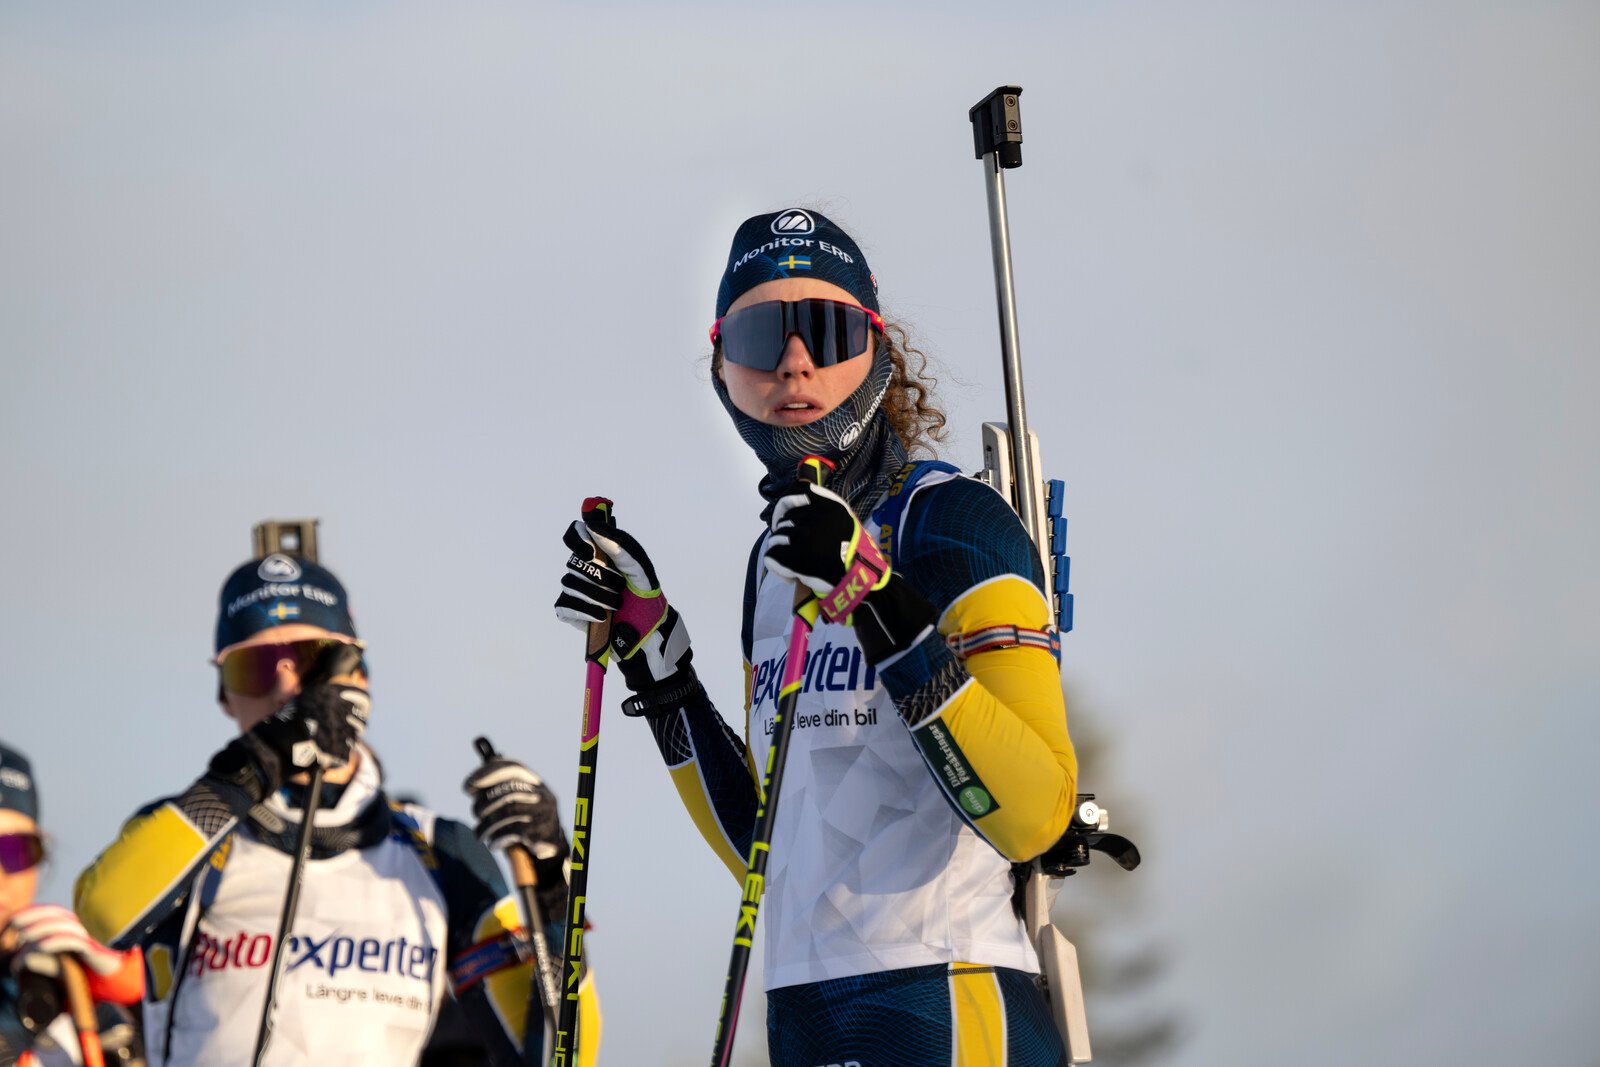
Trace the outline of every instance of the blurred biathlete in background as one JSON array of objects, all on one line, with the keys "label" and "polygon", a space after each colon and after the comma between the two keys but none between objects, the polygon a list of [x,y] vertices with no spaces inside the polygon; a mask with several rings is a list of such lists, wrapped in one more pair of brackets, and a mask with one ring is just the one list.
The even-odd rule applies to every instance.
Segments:
[{"label": "blurred biathlete in background", "polygon": [[[493,1065],[542,1062],[542,1022],[518,939],[522,922],[490,852],[465,826],[414,805],[394,804],[384,795],[380,763],[361,739],[369,711],[366,670],[344,589],[331,572],[309,560],[276,553],[239,566],[222,586],[215,645],[219,703],[241,732],[183,792],[143,808],[78,880],[75,901],[91,934],[118,947],[142,946],[146,964],[145,1040],[151,1064],[233,1067],[252,1063],[312,763],[319,752],[332,764],[322,787],[266,1053],[269,1065],[328,1063],[414,1064],[419,1060],[445,999],[452,996]],[[494,833],[526,845],[540,859],[547,917],[558,923],[565,911],[565,842],[549,792],[523,767],[514,764],[518,785],[496,810]],[[343,673],[327,678],[331,662],[344,662]]]},{"label": "blurred biathlete in background", "polygon": [[[29,761],[18,751],[0,743],[0,1067],[82,1063],[80,1040],[68,1011],[64,957],[72,957],[87,978],[87,992],[100,1006],[93,1033],[85,1036],[105,1051],[108,1063],[131,1062],[137,1054],[131,1018],[116,1005],[138,1003],[142,990],[142,969],[139,951],[117,952],[93,940],[71,910],[55,905],[35,903],[39,867],[46,853],[38,822],[40,798]],[[107,1031],[105,1042],[98,1040],[101,1027]]]},{"label": "blurred biathlete in background", "polygon": [[[1075,806],[1076,760],[1067,727],[1051,610],[1039,557],[1018,518],[999,494],[944,463],[908,461],[945,423],[903,330],[880,318],[876,282],[857,243],[819,212],[793,209],[747,219],[735,235],[716,303],[711,384],[767,473],[760,485],[768,525],[748,558],[742,628],[746,699],[743,740],[717,714],[691,663],[690,639],[639,542],[614,526],[576,523],[566,533],[570,557],[556,614],[580,627],[613,616],[613,653],[633,693],[623,710],[647,717],[671,776],[701,833],[737,878],[743,880],[783,672],[796,581],[822,597],[825,608],[811,639],[771,848],[763,907],[769,1050],[775,1067],[854,1062],[880,1067],[1065,1065],[1065,1052],[1035,978],[1039,965],[1013,901],[1012,864],[1043,854],[1067,829]],[[701,524],[705,567],[725,559],[732,538],[684,497],[656,522]],[[871,589],[852,611],[832,619],[826,606],[850,574]],[[796,465],[810,453],[836,465],[824,488],[799,484]]]}]

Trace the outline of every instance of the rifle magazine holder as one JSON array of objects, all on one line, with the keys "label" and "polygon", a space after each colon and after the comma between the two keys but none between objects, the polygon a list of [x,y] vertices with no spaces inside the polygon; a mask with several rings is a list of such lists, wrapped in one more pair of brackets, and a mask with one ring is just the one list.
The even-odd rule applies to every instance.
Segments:
[{"label": "rifle magazine holder", "polygon": [[[1051,480],[1029,487],[1034,503],[1033,514],[1047,516],[1047,528],[1038,540],[1046,590],[1050,591],[1054,621],[1059,632],[1063,635],[1071,631],[1073,623],[1073,596],[1070,591],[1070,558],[1066,552],[1068,523],[1064,515],[1065,484],[1060,480]],[[984,422],[982,426],[983,467],[976,477],[1000,493],[1019,512],[1016,479],[1009,426],[1002,422]],[[1040,470],[1038,437],[1029,429],[1028,438],[1033,470]]]}]

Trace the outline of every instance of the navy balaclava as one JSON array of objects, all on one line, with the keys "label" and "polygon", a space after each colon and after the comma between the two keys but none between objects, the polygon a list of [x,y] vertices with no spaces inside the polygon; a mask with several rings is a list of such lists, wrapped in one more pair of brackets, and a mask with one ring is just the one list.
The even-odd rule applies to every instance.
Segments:
[{"label": "navy balaclava", "polygon": [[353,638],[357,637],[343,586],[331,572],[311,561],[279,553],[243,563],[226,579],[220,594],[215,643],[218,652],[266,628],[294,623],[308,624]]},{"label": "navy balaclava", "polygon": [[0,742],[0,808],[18,811],[37,822],[39,811],[38,792],[28,759],[16,750]]},{"label": "navy balaclava", "polygon": [[[882,338],[878,339],[866,379],[837,408],[810,424],[789,427],[768,425],[741,412],[733,403],[720,376],[712,374],[713,387],[740,434],[768,471],[759,489],[769,504],[795,484],[797,464],[808,454],[822,455],[837,465],[827,484],[861,513],[881,497],[908,455],[881,408],[894,369]],[[716,317],[720,319],[739,296],[763,282],[790,277],[809,277],[834,284],[877,313],[877,282],[855,240],[819,212],[790,208],[746,219],[735,234],[717,297]]]}]

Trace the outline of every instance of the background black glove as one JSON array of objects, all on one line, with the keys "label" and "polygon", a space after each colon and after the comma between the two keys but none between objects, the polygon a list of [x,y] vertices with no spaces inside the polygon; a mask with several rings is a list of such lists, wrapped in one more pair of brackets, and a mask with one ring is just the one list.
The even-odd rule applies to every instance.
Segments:
[{"label": "background black glove", "polygon": [[473,772],[463,783],[463,790],[471,798],[473,813],[477,820],[474,831],[479,840],[492,849],[525,848],[533,858],[540,905],[548,922],[565,915],[566,887],[564,865],[571,848],[559,819],[556,797],[540,777],[523,764],[496,755]]},{"label": "background black glove", "polygon": [[245,790],[258,803],[295,774],[309,770],[313,765],[336,766],[347,762],[368,721],[371,701],[366,692],[353,684],[310,684],[277,711],[216,753],[209,765],[207,776]]}]

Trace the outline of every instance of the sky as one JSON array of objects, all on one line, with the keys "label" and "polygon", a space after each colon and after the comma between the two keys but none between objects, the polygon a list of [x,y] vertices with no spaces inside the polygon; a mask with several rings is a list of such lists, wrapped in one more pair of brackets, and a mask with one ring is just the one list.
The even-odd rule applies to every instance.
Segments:
[{"label": "sky", "polygon": [[[986,204],[965,110],[998,84],[1021,84],[1025,165],[1007,176],[1028,414],[1050,475],[1065,480],[1078,619],[1063,656],[1073,706],[1104,744],[1083,776],[1145,852],[1139,872],[1093,871],[1063,894],[1072,921],[1164,962],[1134,993],[1090,989],[1090,1026],[1167,1013],[1183,1021],[1175,1065],[1591,1063],[1600,1044],[1595,762],[1600,755],[1600,478],[1600,207],[1600,7],[1577,2],[1207,3],[812,4],[801,10],[685,0],[669,6],[611,3],[8,5],[0,13],[0,551],[9,569],[0,621],[1,738],[32,755],[56,852],[42,894],[56,901],[137,805],[184,788],[229,737],[208,661],[217,590],[263,517],[320,516],[323,559],[349,588],[373,670],[373,741],[394,784],[461,818],[476,734],[540,769],[570,809],[580,724],[581,638],[552,618],[564,529],[586,494],[610,495],[687,621],[713,698],[738,721],[740,560],[759,529],[756,465],[710,392],[705,339],[729,238],[744,216],[797,204],[821,208],[856,237],[879,280],[885,312],[909,325],[939,378],[953,461],[976,468],[979,423],[1004,417]],[[602,1063],[702,1063],[712,1037],[738,890],[684,817],[646,729],[616,712],[623,685],[610,679],[595,810],[589,944],[607,1012]],[[740,1029],[744,1062],[763,1063],[758,1006]]]}]

